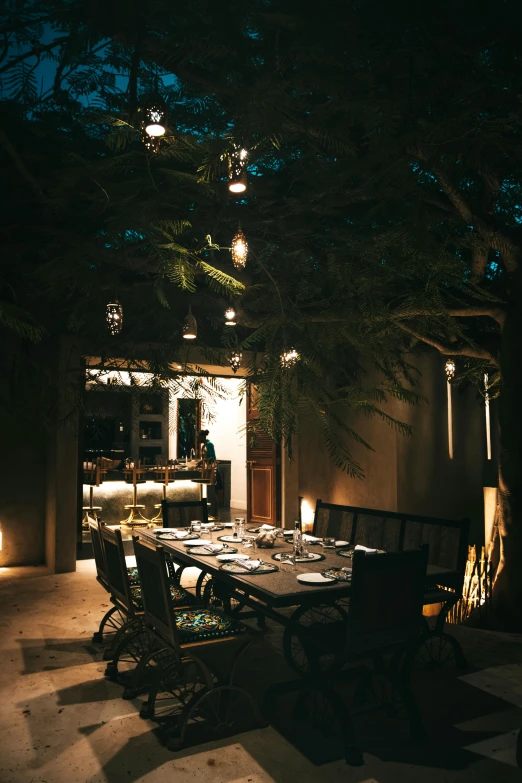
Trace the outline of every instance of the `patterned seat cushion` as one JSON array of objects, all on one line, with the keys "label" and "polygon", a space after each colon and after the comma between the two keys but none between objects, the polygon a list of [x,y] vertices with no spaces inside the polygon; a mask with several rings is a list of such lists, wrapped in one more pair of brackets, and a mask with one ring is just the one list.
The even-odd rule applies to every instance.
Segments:
[{"label": "patterned seat cushion", "polygon": [[131,585],[138,584],[139,582],[139,578],[138,569],[135,565],[134,567],[127,567],[127,571],[128,575]]},{"label": "patterned seat cushion", "polygon": [[186,609],[176,611],[176,624],[179,634],[181,643],[186,643],[196,641],[234,636],[246,632],[245,626],[234,619],[211,610],[205,609]]},{"label": "patterned seat cushion", "polygon": [[[196,600],[194,596],[182,588],[170,585],[170,590],[172,601],[174,605],[185,606],[194,603]],[[131,585],[131,591],[134,602],[137,608],[141,609],[143,605],[141,595],[141,585]]]}]

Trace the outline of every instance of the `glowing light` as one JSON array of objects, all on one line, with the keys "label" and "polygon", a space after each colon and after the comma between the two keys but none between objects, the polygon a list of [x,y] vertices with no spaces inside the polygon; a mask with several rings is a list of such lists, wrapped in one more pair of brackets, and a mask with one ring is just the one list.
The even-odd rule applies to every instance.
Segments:
[{"label": "glowing light", "polygon": [[231,254],[232,252],[232,259],[234,267],[238,269],[243,269],[246,264],[248,252],[248,244],[244,233],[240,227],[232,241]]},{"label": "glowing light", "polygon": [[290,348],[283,351],[280,357],[281,364],[283,369],[288,369],[296,365],[296,364],[299,359],[299,355],[295,348]]},{"label": "glowing light", "polygon": [[154,99],[143,107],[143,126],[146,134],[151,137],[155,138],[163,136],[166,131],[166,112],[164,104],[161,100],[156,98]]},{"label": "glowing light", "polygon": [[310,533],[313,529],[315,514],[314,510],[308,501],[303,499],[301,502],[301,517],[302,531]]},{"label": "glowing light", "polygon": [[229,361],[230,366],[234,373],[241,367],[242,356],[241,352],[235,351],[231,353]]},{"label": "glowing light", "polygon": [[488,374],[484,374],[485,400],[485,409],[486,431],[487,459],[492,460],[491,432],[490,411],[489,384],[489,379]]},{"label": "glowing light", "polygon": [[183,338],[192,340],[197,338],[197,324],[196,320],[191,311],[191,307],[189,307],[189,311],[185,319],[183,327]]},{"label": "glowing light", "polygon": [[246,171],[246,164],[248,156],[248,151],[235,144],[233,152],[228,156],[229,184],[229,191],[235,193],[241,193],[245,191],[247,186]]},{"label": "glowing light", "polygon": [[121,305],[116,299],[115,301],[107,304],[106,309],[106,319],[109,331],[112,336],[118,335],[121,331],[123,323],[123,310]]},{"label": "glowing light", "polygon": [[236,324],[235,317],[236,319],[236,314],[235,310],[231,307],[228,307],[226,311],[225,312],[225,318],[226,320],[225,325],[228,326],[235,326]]},{"label": "glowing light", "polygon": [[456,370],[456,365],[454,359],[447,359],[445,366],[445,371],[448,382],[450,382],[454,379]]}]

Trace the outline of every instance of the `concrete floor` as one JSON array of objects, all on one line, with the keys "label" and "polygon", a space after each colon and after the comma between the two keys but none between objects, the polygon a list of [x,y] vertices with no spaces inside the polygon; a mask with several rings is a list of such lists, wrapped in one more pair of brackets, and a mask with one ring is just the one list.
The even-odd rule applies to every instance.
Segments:
[{"label": "concrete floor", "polygon": [[[522,773],[514,767],[515,730],[522,725],[522,637],[496,635],[459,629],[472,664],[471,671],[459,680],[450,672],[440,687],[433,687],[427,703],[420,704],[424,712],[433,711],[455,740],[433,740],[427,749],[410,752],[407,740],[399,740],[383,752],[365,753],[365,766],[351,769],[340,760],[316,767],[272,727],[174,754],[162,747],[153,730],[155,725],[138,717],[140,701],[126,702],[121,699],[121,687],[103,679],[104,666],[99,650],[91,645],[91,636],[108,604],[107,595],[95,581],[93,561],[83,561],[75,574],[52,575],[44,568],[0,569],[0,783],[157,783],[170,780],[180,783],[298,783],[412,783],[416,782],[477,783],[484,781],[521,781]],[[463,721],[458,702],[471,698],[475,712]],[[370,723],[365,747],[380,747]],[[441,693],[458,693],[450,708]],[[261,652],[256,667],[270,659]]]}]

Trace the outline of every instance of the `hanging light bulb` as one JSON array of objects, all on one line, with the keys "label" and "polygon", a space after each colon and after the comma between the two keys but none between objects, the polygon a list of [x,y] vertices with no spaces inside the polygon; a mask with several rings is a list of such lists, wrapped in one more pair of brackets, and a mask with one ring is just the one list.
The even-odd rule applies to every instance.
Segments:
[{"label": "hanging light bulb", "polygon": [[246,264],[248,252],[248,244],[244,233],[240,227],[232,241],[231,251],[233,264],[236,269],[243,269]]},{"label": "hanging light bulb", "polygon": [[183,339],[195,339],[197,336],[197,324],[196,320],[191,311],[191,306],[189,306],[189,311],[185,319],[183,326]]},{"label": "hanging light bulb", "polygon": [[242,193],[247,189],[246,164],[248,156],[248,151],[236,144],[233,151],[228,158],[229,184],[229,191],[235,193]]},{"label": "hanging light bulb", "polygon": [[229,365],[235,374],[240,367],[242,359],[242,353],[238,351],[234,351],[230,354],[229,361]]},{"label": "hanging light bulb", "polygon": [[299,358],[299,355],[295,348],[291,348],[283,350],[283,351],[280,357],[281,365],[283,369],[288,369],[294,366],[297,362]]},{"label": "hanging light bulb", "polygon": [[235,317],[236,319],[236,312],[230,305],[225,312],[225,320],[226,318],[225,325],[228,326],[235,326],[236,324]]},{"label": "hanging light bulb", "polygon": [[115,336],[119,334],[122,328],[123,320],[123,310],[121,304],[116,300],[107,304],[106,309],[106,319],[109,331],[111,335]]},{"label": "hanging light bulb", "polygon": [[142,126],[145,133],[150,137],[160,137],[164,135],[166,131],[166,107],[164,101],[158,95],[152,94],[142,100],[141,113],[142,111]]},{"label": "hanging light bulb", "polygon": [[447,379],[448,383],[451,383],[455,377],[456,367],[455,360],[448,358],[445,364],[445,372]]}]

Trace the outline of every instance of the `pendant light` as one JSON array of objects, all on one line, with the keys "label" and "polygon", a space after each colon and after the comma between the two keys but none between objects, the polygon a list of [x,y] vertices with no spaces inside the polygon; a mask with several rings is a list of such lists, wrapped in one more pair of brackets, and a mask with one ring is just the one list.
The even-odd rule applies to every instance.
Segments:
[{"label": "pendant light", "polygon": [[233,151],[229,154],[228,161],[229,184],[228,185],[229,191],[233,193],[242,193],[247,189],[246,164],[248,156],[248,151],[236,144]]},{"label": "pendant light", "polygon": [[246,265],[248,250],[248,244],[244,233],[240,227],[232,241],[231,251],[233,264],[236,269],[244,269]]},{"label": "pendant light", "polygon": [[295,348],[288,349],[284,349],[280,357],[281,365],[283,369],[289,369],[295,366],[299,358],[299,355]]},{"label": "pendant light", "polygon": [[451,383],[455,377],[456,367],[455,360],[448,358],[445,364],[445,372],[448,383]]},{"label": "pendant light", "polygon": [[230,354],[229,361],[230,366],[235,374],[240,367],[242,359],[242,353],[236,350]]},{"label": "pendant light", "polygon": [[144,131],[147,136],[155,138],[163,136],[166,132],[166,107],[164,102],[158,94],[150,94],[143,99],[141,108],[142,116],[142,126]]},{"label": "pendant light", "polygon": [[117,299],[107,304],[106,309],[106,320],[109,332],[112,336],[116,336],[121,332],[123,321],[123,310],[121,305]]},{"label": "pendant light", "polygon": [[189,306],[189,311],[185,319],[183,326],[183,338],[192,340],[197,338],[197,324],[196,320],[191,311],[191,306]]},{"label": "pendant light", "polygon": [[225,325],[228,326],[235,326],[236,324],[236,313],[234,309],[233,309],[230,305],[225,312],[225,320],[226,318]]}]

